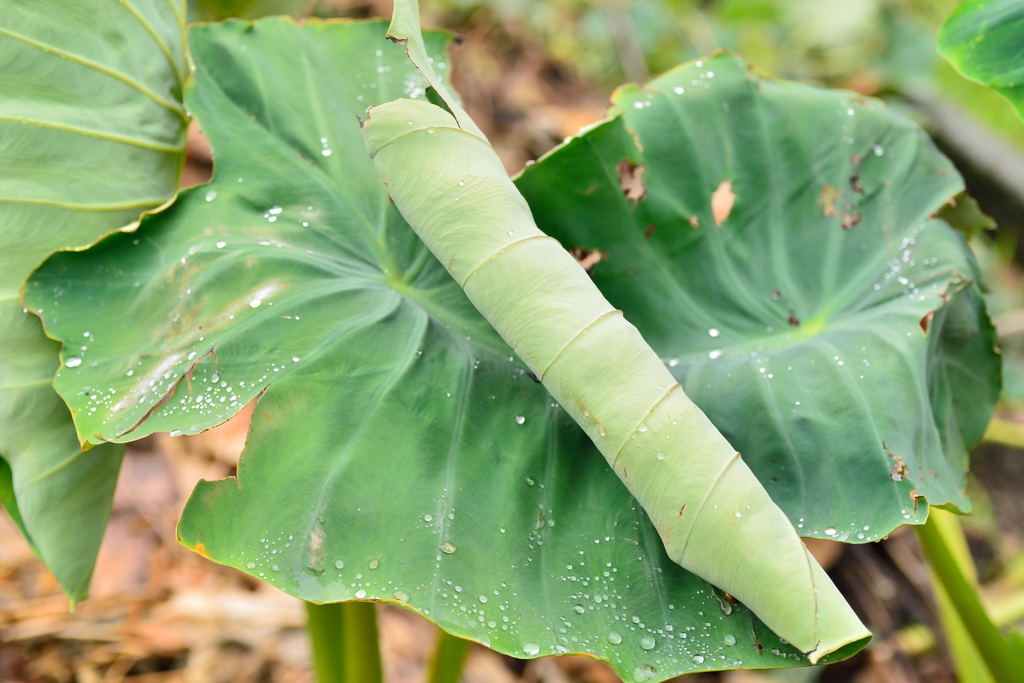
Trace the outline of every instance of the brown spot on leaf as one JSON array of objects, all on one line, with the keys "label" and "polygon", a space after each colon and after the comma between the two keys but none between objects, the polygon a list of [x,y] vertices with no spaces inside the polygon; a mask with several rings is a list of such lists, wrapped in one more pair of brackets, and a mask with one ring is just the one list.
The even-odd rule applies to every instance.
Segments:
[{"label": "brown spot on leaf", "polygon": [[207,551],[203,542],[197,542],[191,549],[198,554],[203,557],[209,559],[209,555]]},{"label": "brown spot on leaf", "polygon": [[840,194],[840,190],[834,186],[827,185],[822,188],[819,198],[818,203],[822,205],[825,217],[833,217],[837,215],[836,208],[836,201]]},{"label": "brown spot on leaf", "polygon": [[850,176],[849,181],[851,188],[856,192],[860,194],[866,194],[865,190],[861,182],[860,178],[858,174],[854,174]]},{"label": "brown spot on leaf", "polygon": [[890,476],[893,481],[901,481],[907,476],[907,467],[902,457],[890,450],[883,441],[883,448],[886,454],[895,461],[895,465],[893,469],[890,473]]},{"label": "brown spot on leaf", "polygon": [[678,515],[680,517],[684,515],[686,509],[686,505],[684,504],[679,508]]},{"label": "brown spot on leaf", "polygon": [[573,247],[570,252],[580,265],[586,272],[590,273],[599,262],[607,258],[607,254],[599,249],[589,250],[579,247]]},{"label": "brown spot on leaf", "polygon": [[850,230],[859,223],[862,217],[861,212],[855,212],[851,214],[844,212],[842,219],[842,228],[845,230]]},{"label": "brown spot on leaf", "polygon": [[636,164],[626,158],[617,164],[616,169],[617,176],[622,190],[625,197],[635,203],[639,201],[647,196],[647,190],[644,180],[645,169],[643,165]]},{"label": "brown spot on leaf", "polygon": [[924,333],[927,334],[930,324],[934,316],[934,312],[927,312],[919,321],[919,325]]},{"label": "brown spot on leaf", "polygon": [[799,318],[791,311],[787,320],[788,324],[795,327],[801,325]]},{"label": "brown spot on leaf", "polygon": [[728,217],[734,207],[736,196],[732,189],[732,182],[724,179],[711,195],[711,209],[716,225],[721,226]]},{"label": "brown spot on leaf", "polygon": [[700,228],[700,222],[698,216],[694,215],[689,218],[689,224],[694,228]]},{"label": "brown spot on leaf", "polygon": [[656,230],[656,224],[652,222],[645,228],[644,234],[646,238],[650,238]]}]

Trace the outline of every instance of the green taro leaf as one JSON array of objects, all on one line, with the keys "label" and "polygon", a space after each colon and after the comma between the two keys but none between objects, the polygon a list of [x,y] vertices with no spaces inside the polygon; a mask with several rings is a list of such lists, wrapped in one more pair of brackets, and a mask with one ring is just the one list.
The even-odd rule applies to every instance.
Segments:
[{"label": "green taro leaf", "polygon": [[975,263],[958,233],[930,216],[963,187],[959,175],[917,126],[871,99],[762,78],[735,56],[720,54],[673,70],[643,88],[625,87],[614,98],[621,117],[595,127],[525,170],[517,182],[542,230],[566,244],[600,256],[591,275],[612,303],[626,312],[675,374],[685,390],[728,438],[804,536],[859,542],[880,539],[901,524],[923,522],[929,504],[970,505],[963,492],[967,449],[981,437],[998,394],[999,360],[993,350],[994,332],[982,306]]},{"label": "green taro leaf", "polygon": [[[50,384],[58,363],[58,345],[46,339],[36,318],[21,309],[17,289],[32,270],[56,249],[84,247],[106,233],[137,220],[141,211],[162,205],[174,192],[184,153],[185,120],[181,89],[185,71],[183,2],[160,0],[90,0],[71,3],[48,0],[8,0],[0,9],[0,178],[0,358],[0,455],[9,465],[11,480],[5,499],[35,549],[57,577],[72,601],[84,598],[108,514],[121,456],[120,447],[105,446],[84,453],[80,448],[67,409]],[[90,345],[88,330],[82,330],[64,361],[74,365],[78,348]]]},{"label": "green taro leaf", "polygon": [[953,13],[942,28],[938,40],[940,53],[962,74],[985,85],[1010,100],[1020,116],[1024,117],[1024,0],[964,0]]},{"label": "green taro leaf", "polygon": [[[217,165],[212,184],[184,193],[172,208],[144,220],[137,233],[113,235],[84,253],[55,255],[33,278],[27,299],[41,309],[52,336],[76,340],[86,328],[94,338],[78,367],[61,369],[56,386],[73,408],[80,435],[93,442],[133,439],[158,430],[200,431],[223,421],[261,392],[237,478],[199,484],[178,527],[183,543],[216,561],[237,567],[307,601],[384,600],[409,605],[453,633],[519,657],[582,651],[607,659],[627,680],[662,680],[686,671],[738,667],[771,667],[807,663],[744,609],[669,560],[653,527],[581,431],[530,377],[394,209],[364,148],[356,116],[376,102],[426,94],[401,47],[384,41],[385,23],[271,21],[194,27],[189,37],[198,70],[186,100],[211,140]],[[433,33],[427,42],[436,67],[446,71],[445,38]]]}]

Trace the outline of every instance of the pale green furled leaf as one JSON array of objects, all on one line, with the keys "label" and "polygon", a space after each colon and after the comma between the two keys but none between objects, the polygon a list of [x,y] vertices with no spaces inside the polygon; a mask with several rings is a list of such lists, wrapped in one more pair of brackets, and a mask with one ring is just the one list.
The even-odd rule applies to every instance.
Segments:
[{"label": "pale green furled leaf", "polygon": [[[364,141],[393,200],[409,224],[462,289],[473,304],[590,439],[652,521],[671,560],[740,600],[770,628],[805,654],[812,663],[837,651],[852,652],[862,646],[871,635],[803,544],[794,525],[775,504],[737,451],[693,402],[626,315],[607,300],[573,256],[536,226],[527,203],[512,183],[494,149],[475,128],[469,128],[457,103],[401,99],[369,109],[363,127]],[[638,200],[644,193],[640,169],[625,170],[632,177],[622,179],[625,193]],[[398,1],[391,31],[408,20],[417,3]],[[426,53],[418,30],[403,32],[410,55]],[[732,207],[729,194],[721,211]]]},{"label": "pale green furled leaf", "polygon": [[958,70],[966,76],[985,85],[1010,100],[1020,116],[1024,117],[1024,0],[964,0],[953,13],[942,28],[938,40],[940,52]]},{"label": "pale green furled leaf", "polygon": [[[180,96],[185,72],[183,2],[160,0],[90,0],[71,3],[48,0],[8,0],[0,9],[0,149],[0,298],[0,455],[12,470],[7,508],[20,515],[21,528],[74,602],[85,597],[108,512],[121,456],[120,447],[106,446],[82,452],[66,408],[50,384],[58,363],[58,345],[46,339],[36,318],[22,309],[17,290],[32,270],[56,249],[82,248],[108,232],[134,222],[142,211],[160,206],[174,193],[183,156],[186,118]],[[89,330],[82,330],[70,348],[89,347]],[[74,364],[74,352],[65,361]]]},{"label": "pale green furled leaf", "polygon": [[[308,601],[381,600],[409,605],[455,634],[519,657],[581,651],[606,659],[627,679],[653,681],[696,670],[805,664],[807,659],[782,642],[744,607],[670,561],[653,526],[583,434],[528,373],[396,212],[363,146],[357,119],[369,105],[403,96],[423,98],[427,84],[409,65],[401,49],[383,40],[384,23],[263,21],[195,27],[189,36],[198,71],[186,100],[212,141],[217,166],[212,184],[184,193],[171,209],[145,219],[136,234],[116,234],[81,254],[57,254],[31,280],[27,300],[43,310],[49,334],[68,341],[89,329],[94,339],[76,367],[61,369],[56,386],[72,407],[80,434],[92,442],[133,439],[159,430],[200,431],[224,421],[261,393],[237,478],[199,484],[178,527],[183,543],[216,561],[234,566]],[[433,34],[427,50],[439,70],[447,61],[444,37]]]}]

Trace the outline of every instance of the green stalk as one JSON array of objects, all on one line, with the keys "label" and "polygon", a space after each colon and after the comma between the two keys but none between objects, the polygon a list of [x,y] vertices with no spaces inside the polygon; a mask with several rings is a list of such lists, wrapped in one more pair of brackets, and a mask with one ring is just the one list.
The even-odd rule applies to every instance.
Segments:
[{"label": "green stalk", "polygon": [[[958,680],[982,683],[994,683],[984,659],[975,646],[970,634],[943,585],[937,581],[934,569],[929,567],[933,583],[937,609],[944,630]],[[976,572],[964,534],[956,515],[940,509],[934,509],[930,511],[930,521],[942,537],[960,572],[973,586],[977,585]]]},{"label": "green stalk", "polygon": [[669,558],[739,599],[778,634],[805,653],[813,664],[828,654],[863,644],[870,634],[805,547],[795,529],[730,444],[685,393],[634,326],[604,298],[582,268],[559,243],[539,230],[525,201],[510,180],[491,145],[433,72],[420,34],[417,1],[398,0],[388,37],[407,46],[408,55],[447,107],[420,100],[398,100],[370,109],[363,130],[366,145],[395,203],[409,224],[464,290],[468,298],[592,440],[656,526]]},{"label": "green stalk", "polygon": [[453,636],[442,630],[438,629],[436,643],[428,679],[428,683],[459,683],[464,663],[472,647],[472,642]]},{"label": "green stalk", "polygon": [[[990,596],[983,596],[983,604],[997,627],[1006,627],[1017,623],[1024,619],[1024,589],[1007,595],[999,594],[998,597]],[[902,628],[896,635],[895,639],[901,651],[911,657],[916,657],[928,652],[936,647],[936,638],[931,629],[925,624],[917,623]]]},{"label": "green stalk", "polygon": [[355,602],[319,604],[306,602],[307,624],[316,678],[319,683],[383,683],[382,670],[379,649],[375,604]]},{"label": "green stalk", "polygon": [[955,538],[946,527],[947,522],[933,509],[926,524],[915,528],[934,577],[955,611],[963,628],[957,626],[956,630],[968,634],[993,679],[998,681],[1013,680],[1024,668],[1024,654],[1015,651],[1011,643],[994,624],[981,603],[976,590],[965,574],[958,562],[954,550]]}]

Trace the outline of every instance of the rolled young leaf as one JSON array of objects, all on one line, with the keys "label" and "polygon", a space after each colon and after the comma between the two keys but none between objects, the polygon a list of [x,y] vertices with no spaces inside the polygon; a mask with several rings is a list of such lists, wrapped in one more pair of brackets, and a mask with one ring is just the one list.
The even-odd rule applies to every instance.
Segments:
[{"label": "rolled young leaf", "polygon": [[[793,527],[737,453],[686,394],[637,331],[604,297],[569,253],[535,226],[529,207],[509,179],[492,147],[448,93],[439,93],[447,108],[415,100],[398,100],[370,109],[363,128],[365,143],[395,203],[414,230],[465,291],[471,301],[593,441],[648,514],[674,561],[738,598],[779,635],[807,654],[810,662],[871,636],[807,550]],[[423,54],[415,2],[397,2],[389,37],[408,46],[410,57],[430,83],[437,80]]]}]

